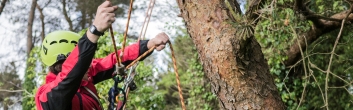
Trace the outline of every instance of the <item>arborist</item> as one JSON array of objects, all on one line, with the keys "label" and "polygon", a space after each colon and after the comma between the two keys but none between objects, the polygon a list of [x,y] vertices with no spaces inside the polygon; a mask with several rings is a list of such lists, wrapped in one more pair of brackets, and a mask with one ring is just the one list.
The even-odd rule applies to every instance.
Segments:
[{"label": "arborist", "polygon": [[[116,11],[118,7],[112,5],[110,1],[106,1],[98,7],[93,24],[82,37],[73,32],[67,31],[56,31],[48,34],[43,41],[40,52],[40,57],[43,63],[49,67],[49,71],[46,77],[45,84],[39,87],[39,88],[35,96],[36,109],[41,110],[99,110],[103,109],[98,97],[97,90],[94,85],[100,82],[112,78],[115,72],[117,74],[123,74],[125,68],[122,66],[116,66],[118,62],[115,54],[120,54],[120,51],[112,53],[103,58],[97,59],[93,59],[97,46],[97,41],[111,25],[115,20],[115,16],[114,11]],[[141,40],[126,47],[123,53],[123,58],[121,61],[123,65],[128,65],[132,61],[149,49],[153,47],[158,51],[163,50],[167,42],[169,42],[169,38],[167,34],[163,33],[160,33],[150,40]]]}]

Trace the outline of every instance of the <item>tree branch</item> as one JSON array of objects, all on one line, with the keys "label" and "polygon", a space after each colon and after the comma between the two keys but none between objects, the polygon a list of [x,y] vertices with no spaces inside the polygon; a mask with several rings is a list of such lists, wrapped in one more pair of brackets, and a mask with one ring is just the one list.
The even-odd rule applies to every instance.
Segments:
[{"label": "tree branch", "polygon": [[0,92],[9,92],[14,93],[19,92],[23,92],[25,90],[10,90],[0,89]]},{"label": "tree branch", "polygon": [[[305,36],[308,43],[309,44],[310,44],[316,40],[322,35],[328,33],[341,27],[341,22],[337,22],[337,20],[341,21],[347,17],[346,22],[353,22],[353,16],[349,10],[343,11],[339,13],[335,14],[328,18],[326,17],[322,17],[315,14],[309,10],[307,10],[307,7],[303,7],[303,6],[299,4],[303,1],[301,0],[297,0],[296,3],[297,7],[295,9],[299,11],[302,14],[307,17],[307,19],[313,22],[313,24],[310,29],[297,38],[294,42],[300,41],[299,42],[299,44],[295,43],[291,46],[289,48],[286,53],[288,57],[288,59],[283,63],[287,66],[290,66],[294,64],[299,60],[300,60],[300,50],[299,48],[305,49],[307,46],[304,42],[305,39],[301,36]],[[311,16],[316,16],[314,17],[309,17]]]},{"label": "tree branch", "polygon": [[7,1],[8,0],[2,0],[0,6],[0,16],[4,8]]},{"label": "tree branch", "polygon": [[32,0],[32,3],[30,11],[28,17],[27,32],[27,56],[29,57],[30,52],[32,49],[34,45],[33,41],[33,37],[32,33],[33,29],[33,25],[35,13],[35,9],[37,2],[37,0]]},{"label": "tree branch", "polygon": [[353,9],[352,4],[349,5],[351,6],[349,11],[345,18],[342,21],[341,27],[338,35],[335,42],[333,49],[332,49],[330,58],[328,66],[326,72],[325,88],[325,99],[326,97],[325,105],[327,109],[327,110],[329,109],[328,104],[328,86],[329,76],[331,72],[331,66],[333,58],[335,51],[336,48],[339,40],[341,36],[343,29],[345,23],[347,18],[348,18],[349,14],[352,13]]},{"label": "tree branch", "polygon": [[41,40],[44,40],[45,34],[45,26],[44,19],[43,8],[40,8],[40,7],[37,2],[36,7],[38,10],[40,14],[41,24],[42,28],[41,26]]},{"label": "tree branch", "polygon": [[73,28],[72,20],[70,18],[67,13],[66,6],[66,0],[62,0],[63,12],[64,15],[66,20],[67,21],[69,25],[69,29],[70,31],[74,31]]}]

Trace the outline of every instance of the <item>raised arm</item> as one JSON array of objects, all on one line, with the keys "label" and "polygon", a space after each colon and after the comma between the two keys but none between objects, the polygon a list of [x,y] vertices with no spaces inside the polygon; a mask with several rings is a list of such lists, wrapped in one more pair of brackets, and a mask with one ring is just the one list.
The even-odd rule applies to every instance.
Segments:
[{"label": "raised arm", "polygon": [[[123,56],[122,63],[122,64],[127,65],[128,65],[137,58],[151,48],[155,46],[157,51],[164,49],[165,45],[169,40],[169,37],[164,33],[159,33],[156,37],[150,40],[142,40],[138,42],[127,47],[126,48]],[[115,71],[115,67],[116,61],[115,53],[111,53],[113,54],[109,54],[106,58],[93,60],[92,65],[90,69],[89,75],[93,77],[93,80],[94,84],[98,83],[104,80],[108,79],[112,77],[112,73]],[[151,53],[141,59],[142,60],[149,56]],[[120,49],[118,52],[119,56],[120,54]]]},{"label": "raised arm", "polygon": [[[62,65],[61,72],[58,73],[54,80],[46,84],[38,93],[40,93],[39,100],[35,103],[42,103],[42,108],[45,109],[59,109],[57,110],[71,109],[71,101],[80,86],[82,79],[84,75],[87,71],[92,61],[94,55],[97,48],[97,44],[96,44],[100,34],[94,33],[95,32],[102,33],[109,28],[109,27],[115,20],[115,14],[113,13],[117,8],[117,6],[112,6],[110,2],[106,1],[98,7],[95,19],[93,23],[94,26],[91,26],[89,31],[86,32],[80,39],[77,44],[77,45],[66,59]],[[96,28],[92,31],[92,27]]]}]

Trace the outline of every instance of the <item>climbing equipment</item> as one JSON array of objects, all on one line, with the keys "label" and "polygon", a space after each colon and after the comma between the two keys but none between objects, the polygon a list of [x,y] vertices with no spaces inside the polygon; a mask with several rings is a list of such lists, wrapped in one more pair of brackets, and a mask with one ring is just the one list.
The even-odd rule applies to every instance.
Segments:
[{"label": "climbing equipment", "polygon": [[[123,109],[123,105],[125,105],[127,100],[127,96],[126,94],[129,87],[132,88],[136,88],[136,86],[134,86],[133,79],[135,75],[135,69],[137,65],[131,67],[129,72],[127,76],[129,77],[126,77],[126,75],[120,74],[115,77],[113,77],[114,83],[113,87],[111,88],[110,89],[108,93],[109,95],[108,101],[109,99],[109,104],[108,109],[110,110],[114,110],[115,106],[117,110],[121,110]],[[123,82],[124,80],[124,84],[122,88],[119,88],[117,84]],[[114,102],[117,102],[117,106],[113,105],[116,103]]]},{"label": "climbing equipment", "polygon": [[[132,90],[136,89],[136,86],[133,81],[136,74],[135,73],[135,68],[137,67],[138,63],[139,60],[144,57],[148,54],[152,52],[156,47],[157,46],[154,46],[141,55],[131,63],[124,69],[129,69],[129,73],[126,75],[119,74],[114,77],[113,76],[114,84],[110,89],[108,93],[109,95],[108,101],[109,99],[109,104],[108,109],[110,110],[114,110],[114,108],[117,110],[124,110],[127,100],[129,91]],[[128,15],[128,19],[124,35],[124,39],[122,44],[122,48],[120,53],[120,57],[116,54],[117,62],[119,67],[123,57],[124,51],[128,30],[131,14],[133,2],[133,0],[130,0],[130,5]],[[176,77],[177,81],[178,88],[180,100],[182,105],[182,109],[185,110],[185,106],[179,79],[174,52],[170,41],[168,41],[172,54],[172,58]],[[155,0],[150,0],[150,5],[149,3],[148,9],[146,13],[146,18],[145,18],[143,26],[139,36],[138,41],[139,41],[142,36],[144,37],[147,30],[147,27],[150,20],[151,13],[155,3]],[[112,26],[110,26],[110,31],[111,35],[114,45],[115,53],[118,53],[116,48],[115,43]],[[120,82],[124,82],[122,88],[118,88],[118,83],[122,83]],[[114,106],[115,102],[117,102],[116,106]],[[148,19],[147,23],[146,24],[147,17]]]}]

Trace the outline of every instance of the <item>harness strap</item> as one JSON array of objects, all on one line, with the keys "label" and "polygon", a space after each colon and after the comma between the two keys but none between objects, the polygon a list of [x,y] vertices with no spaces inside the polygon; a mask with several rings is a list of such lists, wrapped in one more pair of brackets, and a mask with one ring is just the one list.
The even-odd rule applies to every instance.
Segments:
[{"label": "harness strap", "polygon": [[81,94],[77,92],[76,94],[79,99],[80,106],[80,110],[83,110],[83,105],[82,98]]},{"label": "harness strap", "polygon": [[99,100],[99,99],[91,90],[84,86],[84,87],[90,94],[90,96],[91,94],[98,103],[100,108],[103,110],[103,109]]}]

